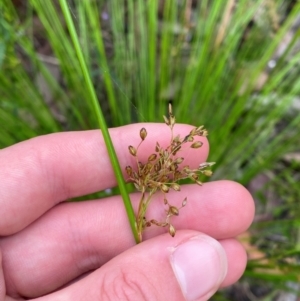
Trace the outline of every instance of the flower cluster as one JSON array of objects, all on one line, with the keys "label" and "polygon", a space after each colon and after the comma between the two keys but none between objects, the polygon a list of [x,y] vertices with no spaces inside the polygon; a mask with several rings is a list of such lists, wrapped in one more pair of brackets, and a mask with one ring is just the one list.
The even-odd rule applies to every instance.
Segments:
[{"label": "flower cluster", "polygon": [[[167,196],[170,189],[180,191],[180,186],[177,182],[183,179],[190,179],[199,185],[202,185],[198,177],[202,174],[208,176],[212,176],[212,171],[208,168],[215,163],[209,162],[201,163],[197,169],[191,169],[188,165],[181,167],[185,157],[176,156],[187,142],[189,147],[193,149],[197,149],[201,147],[203,143],[199,141],[195,141],[195,136],[207,136],[208,134],[204,126],[194,128],[182,139],[179,135],[173,138],[173,130],[175,123],[175,118],[172,113],[172,108],[170,104],[168,117],[164,116],[165,123],[168,125],[171,131],[171,140],[169,146],[164,148],[157,142],[153,153],[148,157],[147,161],[143,163],[138,160],[138,149],[147,136],[147,132],[145,128],[140,129],[140,135],[141,141],[137,147],[130,146],[128,147],[130,154],[136,158],[137,168],[136,172],[130,165],[125,168],[128,176],[128,181],[134,183],[136,189],[142,193],[137,214],[136,221],[140,242],[142,239],[142,233],[145,228],[151,226],[152,224],[163,227],[167,227],[171,236],[175,235],[176,231],[174,227],[171,223],[171,216],[179,216],[179,210],[187,204],[187,197],[182,202],[181,207],[177,207],[169,203]],[[153,194],[159,191],[163,193],[164,206],[167,206],[166,214],[166,218],[162,223],[154,219],[147,220],[145,215]]]}]

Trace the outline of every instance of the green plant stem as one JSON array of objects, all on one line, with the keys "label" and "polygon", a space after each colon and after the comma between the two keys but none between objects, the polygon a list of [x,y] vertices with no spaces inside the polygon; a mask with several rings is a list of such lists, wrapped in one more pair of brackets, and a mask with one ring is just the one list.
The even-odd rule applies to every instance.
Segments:
[{"label": "green plant stem", "polygon": [[146,201],[145,200],[145,191],[142,192],[142,196],[139,203],[139,206],[137,218],[137,226],[139,242],[142,242],[143,223],[144,218],[148,207],[150,202],[153,195],[157,190],[156,188],[155,190],[151,190],[148,195]]},{"label": "green plant stem", "polygon": [[84,58],[79,42],[75,27],[69,11],[68,6],[65,0],[59,0],[72,41],[74,45],[75,50],[82,72],[85,82],[87,86],[87,92],[94,108],[98,123],[102,131],[102,133],[108,152],[119,187],[121,193],[128,217],[133,234],[136,242],[138,243],[139,241],[135,220],[135,216],[122,173],[119,162],[108,131],[106,123],[93,86]]}]

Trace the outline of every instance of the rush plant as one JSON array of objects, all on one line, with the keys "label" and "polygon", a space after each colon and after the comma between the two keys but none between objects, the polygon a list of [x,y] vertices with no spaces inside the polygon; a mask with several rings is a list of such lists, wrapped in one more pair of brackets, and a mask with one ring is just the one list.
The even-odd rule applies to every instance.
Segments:
[{"label": "rush plant", "polygon": [[[146,162],[140,162],[138,156],[138,151],[140,146],[147,137],[147,131],[144,127],[140,131],[140,136],[141,140],[139,144],[136,148],[130,145],[128,148],[131,155],[136,158],[136,168],[129,166],[125,167],[128,177],[128,181],[133,183],[137,190],[141,192],[141,196],[136,217],[136,225],[138,233],[139,241],[142,241],[142,233],[145,228],[154,225],[168,228],[170,235],[174,237],[176,230],[174,226],[171,222],[171,217],[179,215],[179,210],[187,205],[187,196],[183,199],[181,207],[177,207],[171,203],[167,196],[170,189],[176,191],[180,191],[181,187],[177,182],[184,179],[189,179],[201,186],[200,175],[212,176],[212,171],[209,169],[215,162],[207,162],[199,164],[198,168],[192,169],[189,165],[181,166],[184,161],[184,157],[176,155],[185,147],[189,147],[193,149],[197,149],[201,147],[203,143],[194,139],[198,136],[207,137],[208,133],[204,126],[194,127],[186,136],[182,138],[178,135],[174,137],[173,130],[175,123],[175,117],[172,113],[172,108],[169,104],[169,117],[164,116],[164,120],[171,132],[171,137],[169,145],[165,148],[161,147],[158,141],[154,148],[154,152],[149,156]],[[146,213],[153,196],[156,192],[161,192],[163,196],[163,203],[166,208],[166,217],[164,221],[158,221],[155,219],[147,219]]]}]

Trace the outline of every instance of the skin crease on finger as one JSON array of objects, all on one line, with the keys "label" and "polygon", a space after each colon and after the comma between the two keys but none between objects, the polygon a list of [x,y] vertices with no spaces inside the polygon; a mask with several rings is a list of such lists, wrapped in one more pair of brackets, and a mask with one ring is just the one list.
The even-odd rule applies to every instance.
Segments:
[{"label": "skin crease on finger", "polygon": [[[112,197],[106,200],[77,203],[65,203],[54,208],[22,232],[2,240],[0,244],[5,256],[5,270],[10,281],[7,283],[8,289],[11,293],[19,293],[30,296],[32,288],[38,286],[42,293],[51,291],[70,281],[86,271],[97,268],[120,253],[134,245],[127,219],[120,197]],[[179,216],[174,218],[174,224],[177,229],[192,229],[200,231],[219,239],[223,239],[233,237],[244,231],[251,223],[254,211],[253,202],[249,193],[239,184],[228,181],[219,181],[205,184],[201,187],[194,185],[183,187],[181,192],[174,192],[170,195],[172,199],[182,200],[185,195],[189,195],[188,203]],[[150,214],[154,216],[164,212],[161,200],[157,198],[151,208]],[[155,236],[160,233],[165,233],[166,230],[154,226],[146,232],[145,239]],[[139,194],[135,194],[132,199],[137,206]],[[53,286],[44,287],[49,281]],[[37,265],[42,269],[36,269]],[[29,274],[30,278],[24,277]],[[52,254],[56,254],[55,259]],[[60,268],[65,265],[65,269]],[[36,288],[34,293],[38,293]]]},{"label": "skin crease on finger", "polygon": [[[2,188],[0,192],[0,205],[2,209],[0,213],[0,235],[8,235],[16,232],[25,227],[56,204],[69,198],[84,195],[115,186],[116,182],[112,168],[100,130],[58,133],[38,137],[19,143],[5,149],[0,150],[0,182]],[[135,160],[128,152],[129,144],[136,146],[140,143],[139,131],[143,126],[148,130],[148,136],[140,147],[139,154],[141,161],[146,160],[154,150],[157,141],[163,146],[168,144],[170,140],[170,129],[164,124],[150,124],[137,124],[111,129],[110,133],[123,171],[127,165],[134,165]],[[207,138],[199,137],[203,144],[202,148],[195,150],[188,149],[181,152],[186,158],[185,163],[195,167],[206,160],[209,148]],[[177,124],[174,129],[174,135],[180,134],[182,136],[186,135],[193,127],[188,125]],[[16,216],[20,218],[11,218]]]}]

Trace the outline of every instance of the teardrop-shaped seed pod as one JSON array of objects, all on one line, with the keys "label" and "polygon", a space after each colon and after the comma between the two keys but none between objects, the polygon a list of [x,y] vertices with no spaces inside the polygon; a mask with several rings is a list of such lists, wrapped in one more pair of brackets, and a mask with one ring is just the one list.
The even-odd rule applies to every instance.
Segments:
[{"label": "teardrop-shaped seed pod", "polygon": [[187,141],[188,142],[193,142],[194,140],[194,138],[192,136],[188,136]]},{"label": "teardrop-shaped seed pod", "polygon": [[179,209],[178,208],[174,206],[170,206],[169,211],[169,212],[171,215],[175,215],[178,216],[179,214]]},{"label": "teardrop-shaped seed pod", "polygon": [[155,164],[154,167],[155,172],[159,172],[161,170],[161,166],[160,162],[159,162]]},{"label": "teardrop-shaped seed pod", "polygon": [[157,154],[152,154],[148,157],[148,161],[150,162],[156,160],[157,156]]},{"label": "teardrop-shaped seed pod", "polygon": [[175,116],[170,116],[170,125],[172,129],[175,124],[176,120],[175,121]]},{"label": "teardrop-shaped seed pod", "polygon": [[211,170],[204,170],[200,172],[206,176],[210,177],[213,173]]},{"label": "teardrop-shaped seed pod", "polygon": [[169,192],[169,187],[167,185],[163,184],[162,183],[161,187],[160,187],[162,192],[167,193]]},{"label": "teardrop-shaped seed pod", "polygon": [[176,183],[173,183],[169,186],[172,186],[170,187],[176,191],[180,191],[180,185]]},{"label": "teardrop-shaped seed pod", "polygon": [[192,136],[196,135],[197,128],[193,128],[190,132],[190,136]]},{"label": "teardrop-shaped seed pod", "polygon": [[176,232],[175,228],[171,223],[169,226],[169,233],[173,238],[175,236]]},{"label": "teardrop-shaped seed pod", "polygon": [[126,168],[125,169],[128,176],[131,177],[132,173],[132,167],[130,166],[126,166]]},{"label": "teardrop-shaped seed pod", "polygon": [[158,142],[156,142],[155,151],[158,152],[160,151],[160,146]]},{"label": "teardrop-shaped seed pod", "polygon": [[147,135],[147,132],[145,128],[142,128],[140,131],[140,136],[143,141],[146,137]]},{"label": "teardrop-shaped seed pod", "polygon": [[198,141],[194,142],[191,146],[191,148],[197,149],[195,148],[199,148],[204,144],[200,141]]},{"label": "teardrop-shaped seed pod", "polygon": [[133,146],[130,145],[128,148],[131,155],[136,156],[137,151],[136,150]]},{"label": "teardrop-shaped seed pod", "polygon": [[182,157],[178,157],[177,159],[176,157],[175,163],[177,164],[181,164],[184,160],[184,158]]},{"label": "teardrop-shaped seed pod", "polygon": [[165,116],[163,116],[164,120],[167,126],[168,125],[169,127],[170,124],[170,120]]}]

